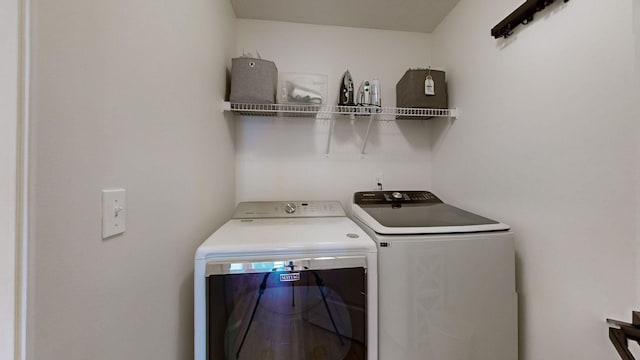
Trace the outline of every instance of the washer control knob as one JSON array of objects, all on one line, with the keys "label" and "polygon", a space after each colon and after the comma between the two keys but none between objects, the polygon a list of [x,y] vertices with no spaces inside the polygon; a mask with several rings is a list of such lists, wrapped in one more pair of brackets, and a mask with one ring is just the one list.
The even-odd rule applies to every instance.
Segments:
[{"label": "washer control knob", "polygon": [[296,208],[295,204],[291,203],[287,203],[285,206],[285,212],[289,214],[293,214],[296,210]]},{"label": "washer control knob", "polygon": [[403,195],[399,192],[393,192],[392,195],[393,198],[396,199],[402,199],[403,197]]}]

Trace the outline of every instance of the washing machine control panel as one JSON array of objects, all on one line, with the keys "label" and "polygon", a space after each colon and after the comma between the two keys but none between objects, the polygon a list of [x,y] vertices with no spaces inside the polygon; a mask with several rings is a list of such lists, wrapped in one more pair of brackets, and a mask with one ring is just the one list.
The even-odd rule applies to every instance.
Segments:
[{"label": "washing machine control panel", "polygon": [[378,205],[404,203],[407,204],[413,203],[417,204],[432,203],[443,203],[440,199],[432,193],[428,191],[368,191],[366,192],[356,192],[354,195],[354,203],[360,205]]},{"label": "washing machine control panel", "polygon": [[239,203],[232,217],[233,219],[277,218],[308,217],[337,217],[346,216],[341,204],[339,201],[293,201],[275,202],[265,201],[263,202],[243,202]]}]

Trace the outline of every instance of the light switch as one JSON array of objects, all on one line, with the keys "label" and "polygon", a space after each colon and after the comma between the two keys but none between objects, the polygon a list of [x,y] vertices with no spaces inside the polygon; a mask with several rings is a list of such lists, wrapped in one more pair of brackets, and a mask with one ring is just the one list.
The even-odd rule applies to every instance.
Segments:
[{"label": "light switch", "polygon": [[106,189],[102,191],[102,235],[103,239],[122,233],[126,230],[126,196],[125,189]]}]

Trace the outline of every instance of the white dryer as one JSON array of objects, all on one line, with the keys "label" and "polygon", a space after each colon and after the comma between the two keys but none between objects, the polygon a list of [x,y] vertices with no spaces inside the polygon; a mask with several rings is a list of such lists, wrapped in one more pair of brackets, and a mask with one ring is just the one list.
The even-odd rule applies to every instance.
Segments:
[{"label": "white dryer", "polygon": [[340,203],[336,201],[290,201],[286,202],[246,202],[238,205],[232,218],[206,240],[197,250],[195,258],[194,286],[195,360],[264,359],[292,359],[377,360],[377,251],[375,243],[362,229],[347,217]]},{"label": "white dryer", "polygon": [[513,234],[507,225],[463,210],[444,203],[432,193],[425,191],[373,191],[355,193],[352,206],[352,216],[374,240],[378,245],[379,317],[379,360],[513,360],[518,358],[517,297],[515,282],[515,258]]}]

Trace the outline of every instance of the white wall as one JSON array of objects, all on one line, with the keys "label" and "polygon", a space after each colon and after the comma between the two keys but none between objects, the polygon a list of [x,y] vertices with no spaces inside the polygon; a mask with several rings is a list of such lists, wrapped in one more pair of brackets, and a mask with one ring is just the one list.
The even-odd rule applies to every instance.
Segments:
[{"label": "white wall", "polygon": [[[316,120],[305,118],[238,118],[237,139],[237,200],[300,199],[337,199],[347,206],[354,191],[372,189],[375,173],[382,173],[386,188],[428,188],[430,183],[431,140],[426,122],[412,121],[374,123],[364,157],[360,153],[369,118],[353,120],[343,119],[336,122],[329,156],[325,155],[330,124],[328,120]],[[237,44],[235,57],[245,52],[259,52],[262,58],[274,61],[279,72],[319,73],[328,75],[329,104],[335,104],[342,74],[349,68],[357,89],[362,80],[378,77],[381,83],[383,106],[395,106],[395,85],[408,68],[433,65],[429,50],[431,38],[429,34],[375,30],[239,19],[237,23]]]},{"label": "white wall", "polygon": [[462,0],[434,33],[433,46],[436,62],[446,64],[453,105],[461,109],[464,118],[452,125],[442,124],[434,130],[440,134],[434,153],[434,191],[451,201],[510,224],[517,234],[518,282],[520,297],[521,360],[556,359],[614,359],[618,356],[608,339],[605,317],[611,317],[629,320],[634,303],[637,279],[635,272],[636,201],[637,127],[632,107],[633,101],[633,54],[631,23],[631,2],[627,0],[606,1],[592,0],[557,2],[526,26],[520,26],[508,41],[490,38],[490,29],[521,4],[520,0]]},{"label": "white wall", "polygon": [[[192,359],[193,258],[196,247],[229,217],[235,203],[234,122],[223,115],[221,105],[225,90],[225,76],[234,43],[234,15],[228,1],[189,0],[185,1],[125,1],[89,2],[78,0],[32,1],[32,152],[30,262],[30,359],[100,360],[125,359]],[[127,190],[127,230],[123,235],[101,240],[101,188],[122,187]]]},{"label": "white wall", "polygon": [[4,1],[0,3],[0,58],[0,285],[0,340],[0,359],[5,360],[14,359],[14,339],[16,308],[16,181],[17,138],[18,102],[18,69],[19,48],[18,35],[19,1]]}]

